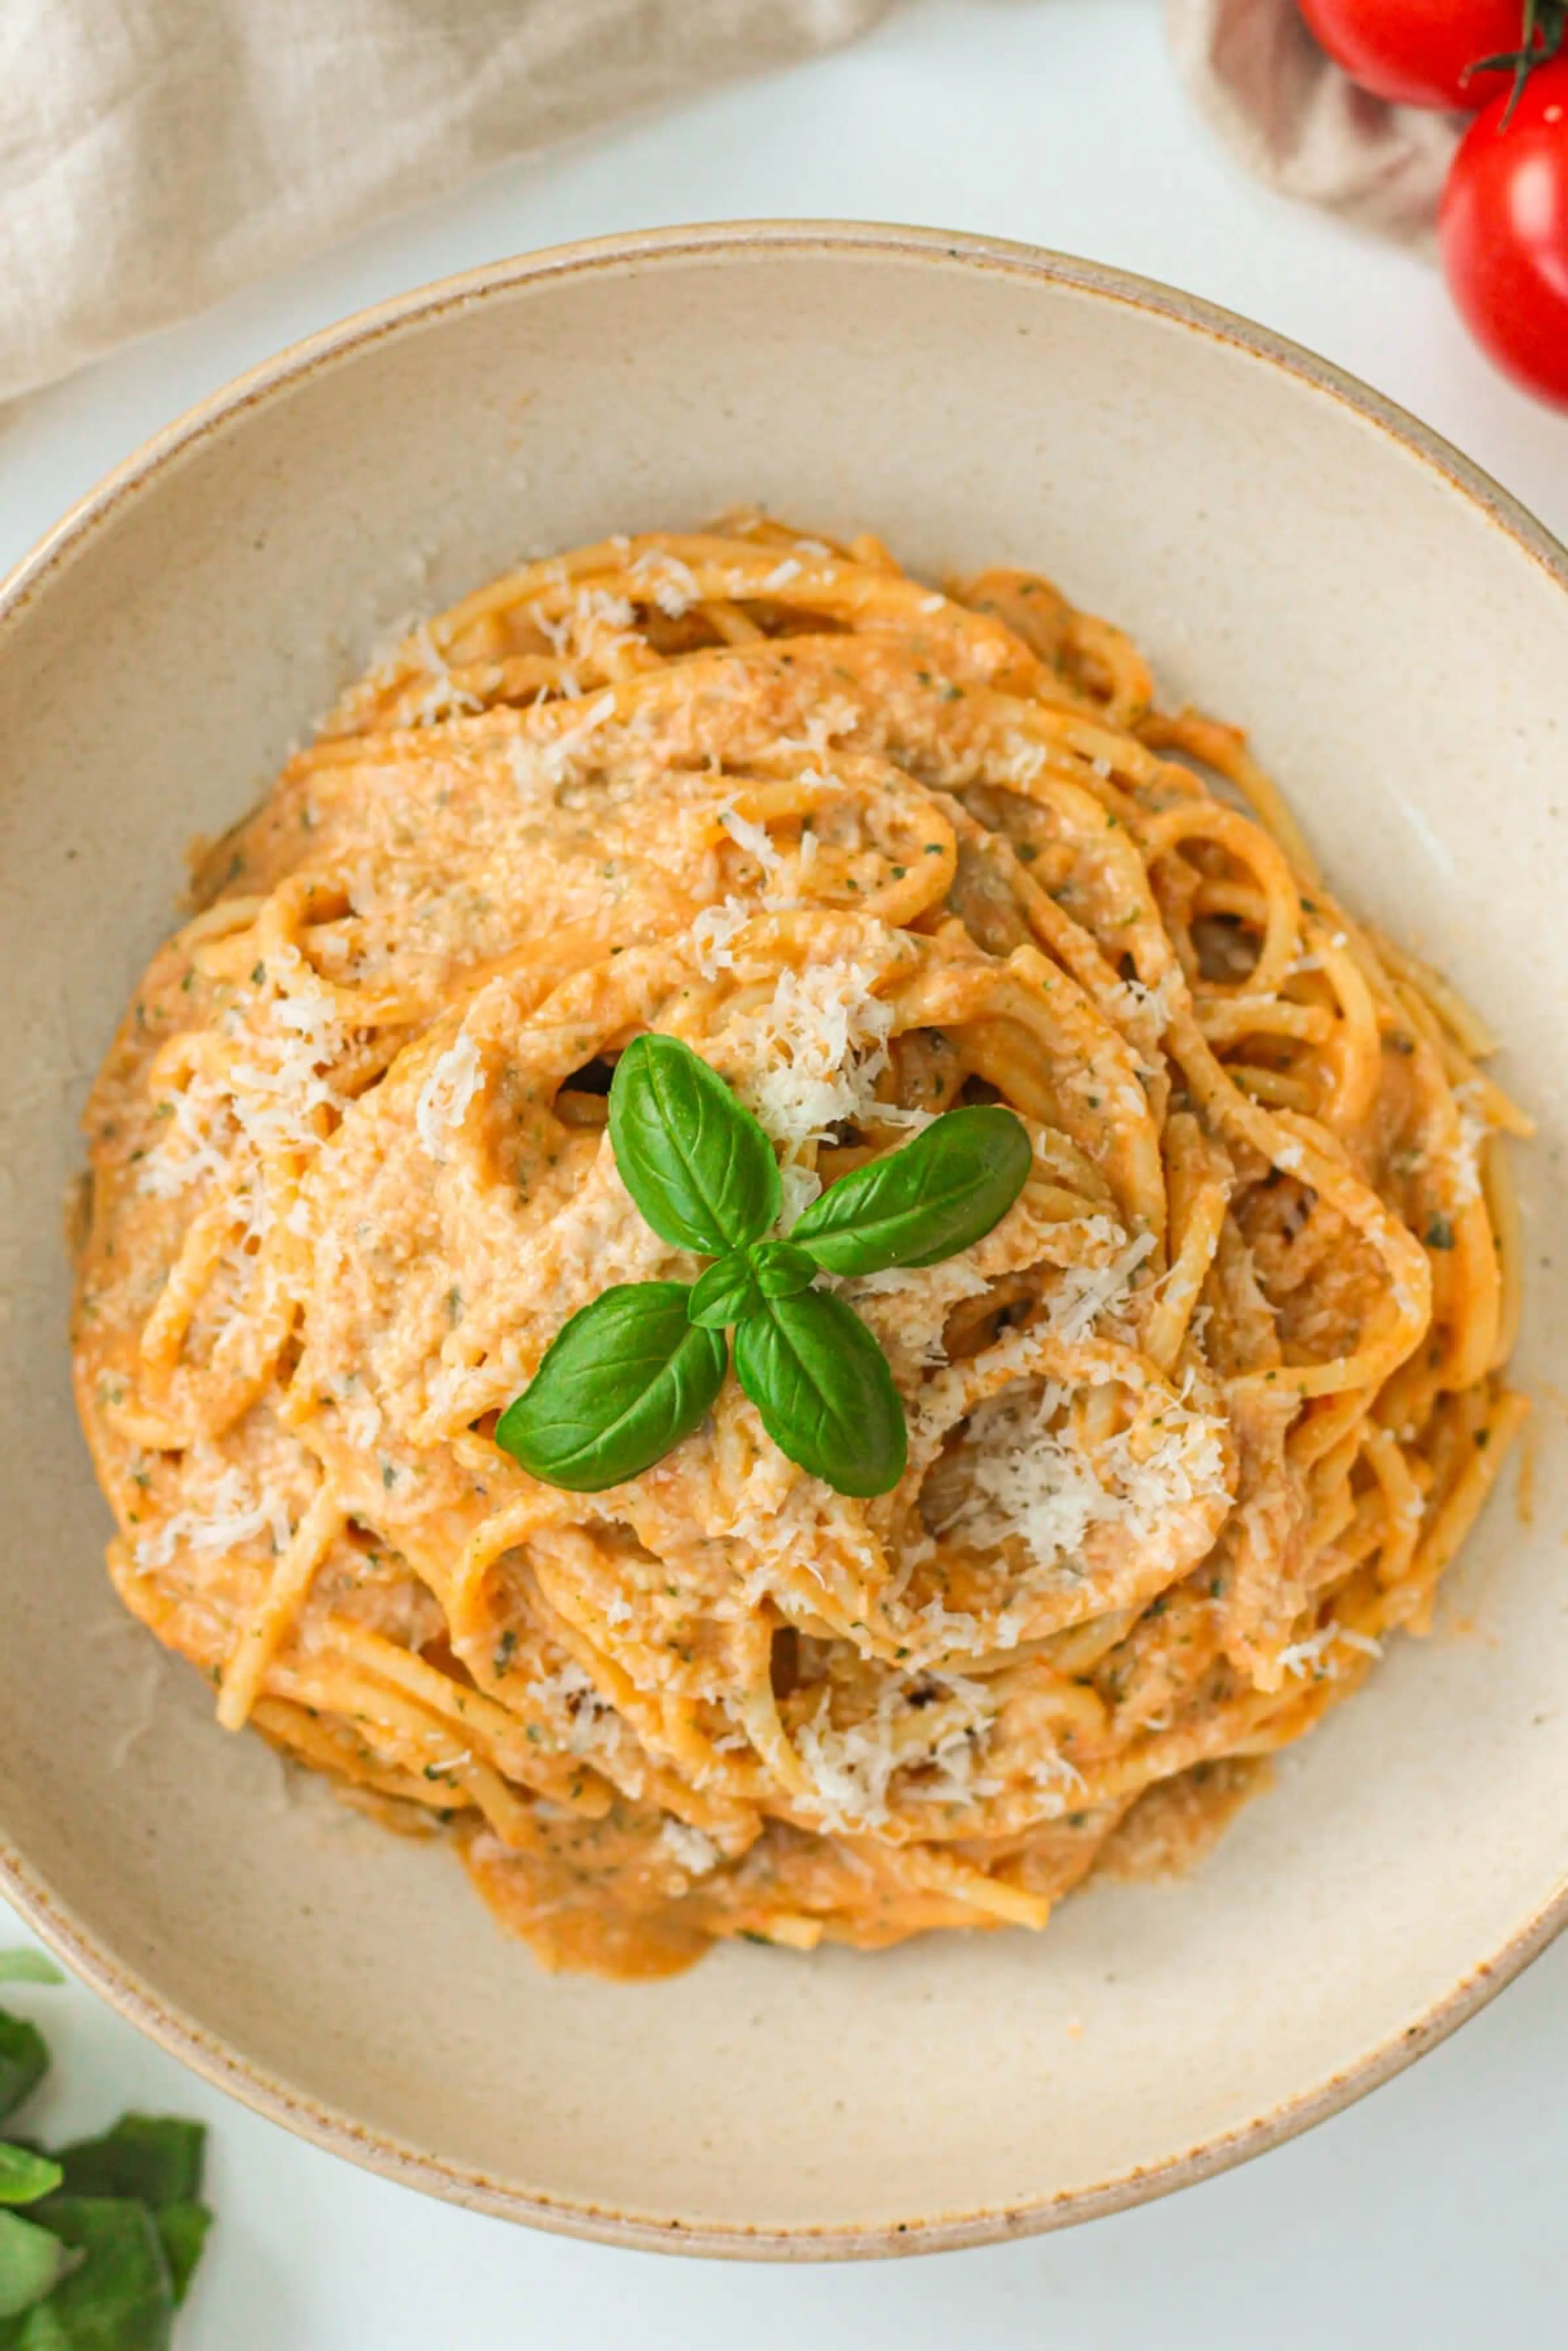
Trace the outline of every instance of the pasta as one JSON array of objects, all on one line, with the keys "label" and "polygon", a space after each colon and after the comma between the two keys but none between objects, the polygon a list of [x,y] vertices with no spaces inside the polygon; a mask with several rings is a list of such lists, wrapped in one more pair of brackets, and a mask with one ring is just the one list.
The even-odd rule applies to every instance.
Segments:
[{"label": "pasta", "polygon": [[[1163,715],[1133,645],[1032,574],[998,569],[936,593],[867,538],[833,545],[745,514],[700,535],[620,538],[527,566],[420,627],[342,701],[258,810],[202,858],[193,916],[153,960],[91,1096],[89,1225],[79,1258],[73,1343],[80,1411],[118,1526],[109,1566],[127,1607],[214,1681],[220,1723],[247,1725],[389,1823],[450,1840],[496,1913],[549,1964],[645,1976],[685,1967],[719,1937],[876,1948],[933,1928],[1032,1926],[1091,1871],[1169,1868],[1200,1852],[1280,1750],[1358,1687],[1396,1630],[1417,1630],[1526,1411],[1501,1378],[1519,1311],[1503,1139],[1529,1124],[1479,1067],[1491,1040],[1433,972],[1340,909],[1240,733],[1188,711]],[[614,1058],[646,1029],[684,1038],[730,1081],[778,1145],[789,1219],[836,1178],[958,1103],[1001,1100],[1026,1123],[1034,1164],[1016,1206],[960,1257],[843,1285],[891,1361],[911,1427],[908,1473],[890,1495],[857,1501],[804,1475],[770,1445],[732,1376],[705,1426],[637,1479],[591,1496],[536,1483],[491,1437],[566,1318],[612,1282],[695,1276],[632,1207],[603,1132]]]}]

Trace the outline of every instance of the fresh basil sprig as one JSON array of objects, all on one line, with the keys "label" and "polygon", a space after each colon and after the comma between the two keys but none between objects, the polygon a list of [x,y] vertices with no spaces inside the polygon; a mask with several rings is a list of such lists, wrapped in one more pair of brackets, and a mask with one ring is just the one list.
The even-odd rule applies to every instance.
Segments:
[{"label": "fresh basil sprig", "polygon": [[705,1328],[720,1329],[737,1324],[749,1316],[763,1311],[768,1300],[792,1298],[810,1289],[820,1269],[807,1251],[788,1240],[772,1240],[733,1250],[715,1261],[693,1286],[686,1307],[692,1322]]},{"label": "fresh basil sprig", "polygon": [[[205,2127],[181,2119],[128,2114],[103,2135],[46,2154],[31,2145],[0,2142],[0,2351],[169,2351],[176,2310],[183,2300],[213,2216],[201,2200]],[[10,2052],[9,2070],[0,2062],[0,2116],[6,2116],[32,2094],[47,2065],[47,2049],[36,2028],[0,2011],[0,2061]],[[38,1953],[0,1952],[0,1981],[49,1984],[62,1979]]]},{"label": "fresh basil sprig", "polygon": [[599,1491],[641,1474],[702,1424],[719,1392],[729,1354],[724,1332],[733,1328],[736,1373],[770,1438],[789,1458],[846,1495],[870,1496],[891,1490],[907,1466],[907,1435],[902,1402],[880,1344],[842,1297],[813,1287],[820,1272],[845,1275],[929,1266],[982,1239],[1014,1203],[1030,1174],[1032,1149],[1019,1119],[999,1105],[965,1107],[941,1115],[908,1144],[842,1176],[803,1215],[787,1239],[764,1238],[781,1212],[782,1186],[770,1139],[717,1072],[678,1039],[653,1033],[635,1039],[618,1061],[609,1100],[609,1136],[622,1183],[649,1226],[665,1241],[713,1259],[695,1284],[664,1281],[612,1286],[572,1316],[548,1348],[533,1380],[499,1417],[496,1442],[541,1481],[576,1491]]}]

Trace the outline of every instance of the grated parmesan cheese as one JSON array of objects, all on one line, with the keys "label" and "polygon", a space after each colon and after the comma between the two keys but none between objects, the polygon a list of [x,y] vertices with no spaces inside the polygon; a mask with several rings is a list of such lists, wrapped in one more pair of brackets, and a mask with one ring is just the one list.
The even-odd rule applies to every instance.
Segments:
[{"label": "grated parmesan cheese", "polygon": [[[297,949],[276,948],[267,959],[273,978],[285,984],[298,974],[305,983],[293,993],[283,993],[264,1007],[263,1024],[244,1030],[249,1056],[228,1064],[223,1083],[198,1073],[188,1086],[169,1095],[169,1132],[143,1164],[138,1183],[143,1194],[172,1197],[205,1174],[225,1184],[235,1174],[222,1141],[226,1127],[230,1155],[235,1127],[263,1162],[279,1147],[313,1153],[321,1139],[313,1114],[320,1108],[340,1116],[343,1101],[322,1071],[343,1055],[347,1041],[331,999],[313,985],[313,975]],[[251,1231],[264,1230],[271,1210],[258,1199],[251,1205]]]},{"label": "grated parmesan cheese", "polygon": [[423,674],[432,682],[412,714],[414,726],[430,726],[447,716],[471,715],[484,709],[483,700],[468,690],[453,685],[449,665],[434,643],[428,621],[421,619],[408,639]]},{"label": "grated parmesan cheese", "polygon": [[[889,1817],[889,1791],[896,1774],[907,1773],[906,1798],[918,1803],[974,1802],[1000,1792],[1001,1782],[976,1775],[976,1760],[996,1720],[997,1696],[979,1682],[933,1669],[912,1679],[902,1679],[880,1691],[875,1713],[843,1726],[832,1724],[825,1688],[810,1719],[795,1730],[795,1746],[812,1781],[814,1793],[829,1826],[841,1830],[884,1824]],[[941,1696],[932,1703],[932,1685]]]},{"label": "grated parmesan cheese", "polygon": [[1454,1098],[1458,1115],[1458,1140],[1451,1157],[1453,1205],[1463,1208],[1481,1196],[1480,1153],[1491,1132],[1490,1122],[1479,1113],[1479,1088],[1471,1081],[1454,1087]]},{"label": "grated parmesan cheese", "polygon": [[808,1145],[829,1141],[837,1126],[866,1116],[874,1102],[874,1081],[889,1065],[887,1046],[894,1011],[873,992],[879,974],[873,967],[846,959],[782,972],[770,1002],[736,1024],[747,1047],[751,1071],[738,1084],[742,1097],[788,1157],[798,1157]]},{"label": "grated parmesan cheese", "polygon": [[702,598],[696,575],[682,559],[656,549],[648,549],[631,565],[631,576],[645,585],[655,607],[668,619],[680,619]]},{"label": "grated parmesan cheese", "polygon": [[[553,785],[564,780],[578,754],[586,747],[591,737],[615,714],[615,694],[607,692],[589,705],[580,721],[559,735],[538,742],[516,742],[509,747],[510,762],[520,785],[528,786],[540,778]],[[525,756],[529,750],[535,755],[530,762]]]},{"label": "grated parmesan cheese", "polygon": [[1155,1235],[1146,1232],[1124,1245],[1105,1267],[1073,1265],[1064,1269],[1046,1308],[1046,1326],[1052,1334],[1072,1343],[1089,1337],[1102,1314],[1114,1320],[1123,1317],[1130,1301],[1132,1276],[1155,1249]]},{"label": "grated parmesan cheese", "polygon": [[144,1194],[155,1197],[173,1197],[205,1174],[222,1182],[227,1178],[227,1162],[211,1143],[208,1119],[203,1115],[204,1104],[193,1089],[182,1089],[164,1098],[170,1102],[171,1141],[176,1137],[188,1147],[177,1155],[170,1152],[162,1139],[142,1165],[138,1188]]},{"label": "grated parmesan cheese", "polygon": [[1172,998],[1183,979],[1178,967],[1173,961],[1152,989],[1134,975],[1118,984],[1115,1000],[1124,1018],[1134,1019],[1145,1014],[1153,1020],[1157,1034],[1163,1035],[1172,1018],[1175,1008]]},{"label": "grated parmesan cheese", "polygon": [[1380,1641],[1332,1622],[1311,1635],[1279,1651],[1276,1662],[1284,1673],[1299,1677],[1335,1678],[1338,1668],[1333,1655],[1335,1646],[1343,1646],[1379,1659],[1384,1654]]},{"label": "grated parmesan cheese", "polygon": [[1004,780],[1024,786],[1033,780],[1046,765],[1047,754],[1043,746],[1015,731],[1007,737],[999,757],[990,762]]},{"label": "grated parmesan cheese", "polygon": [[141,1539],[133,1548],[137,1569],[145,1572],[169,1565],[181,1545],[204,1553],[225,1553],[265,1533],[270,1534],[274,1550],[280,1553],[287,1546],[292,1531],[287,1512],[280,1499],[266,1493],[252,1500],[252,1490],[236,1468],[225,1470],[214,1489],[210,1511],[181,1510],[171,1515],[154,1535]]},{"label": "grated parmesan cheese", "polygon": [[769,880],[777,876],[782,861],[764,826],[743,817],[727,804],[719,810],[719,820],[731,840],[756,861]]},{"label": "grated parmesan cheese", "polygon": [[1073,1799],[1085,1792],[1087,1783],[1082,1773],[1054,1747],[1049,1754],[1034,1756],[1029,1765],[1029,1777],[1042,1797],[1041,1812],[1044,1817],[1056,1818],[1068,1810]]},{"label": "grated parmesan cheese", "polygon": [[629,601],[601,589],[584,587],[578,590],[575,601],[575,625],[579,642],[585,642],[601,627],[616,633],[629,631],[634,623],[634,608]]},{"label": "grated parmesan cheese", "polygon": [[1135,1541],[1150,1541],[1171,1513],[1198,1499],[1225,1494],[1220,1425],[1211,1416],[1174,1401],[1161,1409],[1159,1439],[1143,1459],[1134,1451],[1131,1432],[1121,1432],[1100,1448],[1098,1461],[1068,1443],[1051,1424],[1069,1395],[1060,1384],[1047,1381],[1032,1408],[1025,1390],[1008,1389],[982,1403],[971,1416],[962,1455],[968,1470],[969,1491],[939,1531],[977,1549],[995,1549],[1009,1540],[1020,1541],[1039,1569],[1071,1568],[1092,1527],[1110,1524],[1124,1528]]},{"label": "grated parmesan cheese", "polygon": [[780,1228],[786,1234],[821,1195],[823,1187],[821,1179],[813,1170],[797,1164],[786,1164],[780,1167],[782,1196]]},{"label": "grated parmesan cheese", "polygon": [[853,736],[860,722],[856,705],[842,696],[819,703],[802,725],[802,732],[797,737],[781,736],[777,743],[779,750],[799,751],[812,760],[821,760],[838,739]]},{"label": "grated parmesan cheese", "polygon": [[978,1270],[971,1253],[967,1252],[929,1268],[893,1269],[855,1279],[845,1293],[854,1304],[887,1296],[900,1301],[894,1332],[887,1334],[911,1352],[921,1364],[936,1369],[946,1361],[941,1337],[953,1307],[966,1300],[984,1295],[989,1287],[988,1278]]},{"label": "grated parmesan cheese", "polygon": [[553,1672],[538,1677],[529,1684],[528,1695],[544,1704],[556,1719],[564,1746],[572,1755],[582,1756],[593,1747],[598,1719],[613,1711],[585,1670],[572,1659]]},{"label": "grated parmesan cheese", "polygon": [[437,1058],[416,1102],[414,1119],[419,1138],[427,1155],[439,1164],[446,1159],[442,1131],[460,1127],[483,1081],[482,1064],[473,1040],[465,1031]]},{"label": "grated parmesan cheese", "polygon": [[710,904],[700,911],[691,925],[691,936],[697,952],[698,968],[704,977],[712,981],[722,970],[735,968],[731,942],[749,918],[749,910],[741,900],[730,895],[721,904]]},{"label": "grated parmesan cheese", "polygon": [[665,1820],[660,1831],[660,1844],[678,1866],[692,1876],[701,1876],[712,1871],[720,1858],[719,1850],[711,1838],[699,1829],[672,1817]]}]

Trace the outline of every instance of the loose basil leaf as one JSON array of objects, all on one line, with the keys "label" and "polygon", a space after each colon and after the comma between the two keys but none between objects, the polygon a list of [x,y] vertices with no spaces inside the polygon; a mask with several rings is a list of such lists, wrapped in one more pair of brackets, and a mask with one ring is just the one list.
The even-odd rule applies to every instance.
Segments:
[{"label": "loose basil leaf", "polygon": [[772,1145],[764,1131],[722,1078],[688,1046],[669,1035],[649,1034],[634,1039],[617,1064],[610,1093],[609,1132],[618,1170],[636,1206],[653,1230],[671,1244],[715,1256],[754,1240],[777,1220],[782,1203],[780,1178]]},{"label": "loose basil leaf", "polygon": [[1027,1132],[1014,1113],[998,1104],[966,1107],[945,1113],[906,1144],[849,1173],[824,1192],[794,1226],[790,1238],[836,1275],[854,1275],[934,1264],[972,1245],[990,1231],[1015,1201],[1028,1178],[1032,1156]]},{"label": "loose basil leaf", "polygon": [[10,2212],[0,2211],[0,2320],[14,2317],[50,2294],[64,2274],[71,2258],[67,2245],[52,2231]]},{"label": "loose basil leaf", "polygon": [[27,1946],[0,1950],[0,1983],[21,1982],[57,1986],[67,1980],[62,1970],[44,1953]]},{"label": "loose basil leaf", "polygon": [[749,1249],[735,1249],[714,1261],[687,1293],[687,1311],[692,1323],[704,1329],[723,1330],[760,1309],[763,1301]]},{"label": "loose basil leaf", "polygon": [[757,1284],[765,1298],[793,1297],[809,1289],[816,1277],[818,1268],[811,1255],[790,1240],[769,1240],[756,1245],[749,1253]]},{"label": "loose basil leaf", "polygon": [[204,2125],[183,2119],[127,2113],[103,2136],[73,2143],[57,2151],[67,2193],[85,2197],[131,2197],[154,2205],[197,2198],[202,2187],[206,2132]]},{"label": "loose basil leaf", "polygon": [[598,1491],[640,1474],[702,1424],[722,1384],[727,1353],[722,1333],[694,1328],[687,1316],[688,1287],[674,1282],[613,1285],[570,1319],[548,1350],[532,1382],[500,1416],[495,1441],[535,1477],[570,1490]]},{"label": "loose basil leaf", "polygon": [[48,2053],[45,2040],[35,2026],[0,2009],[0,2120],[19,2107],[37,2087],[48,2067]]},{"label": "loose basil leaf", "polygon": [[814,1289],[790,1298],[776,1298],[737,1327],[734,1342],[736,1372],[746,1393],[756,1405],[769,1437],[791,1460],[846,1495],[869,1496],[891,1490],[904,1472],[908,1452],[903,1405],[884,1355],[869,1330],[839,1296]]},{"label": "loose basil leaf", "polygon": [[170,2273],[173,2300],[177,2308],[184,2301],[214,2217],[210,2210],[197,2200],[180,2200],[155,2207],[153,2216]]},{"label": "loose basil leaf", "polygon": [[26,2147],[0,2141],[0,2206],[31,2204],[61,2186],[63,2175],[58,2163]]},{"label": "loose basil leaf", "polygon": [[172,2281],[153,2215],[145,2204],[132,2199],[104,2199],[57,2196],[42,2208],[50,2231],[82,2257],[28,2316],[16,2338],[17,2351],[169,2351],[172,2334],[174,2301]]}]

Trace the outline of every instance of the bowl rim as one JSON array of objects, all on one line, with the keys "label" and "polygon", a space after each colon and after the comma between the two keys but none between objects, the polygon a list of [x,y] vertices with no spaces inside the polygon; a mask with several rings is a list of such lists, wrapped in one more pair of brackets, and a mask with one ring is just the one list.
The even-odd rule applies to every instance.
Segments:
[{"label": "bowl rim", "polygon": [[[1557,1890],[1498,1950],[1471,1966],[1427,2011],[1341,2070],[1229,2131],[1095,2184],[1017,2205],[888,2222],[827,2227],[689,2222],[520,2189],[378,2129],[295,2088],[225,2044],[120,1961],[1,1837],[0,1893],[93,1991],[161,2047],[260,2114],[328,2150],[413,2189],[549,2231],[635,2249],[755,2259],[827,2260],[954,2250],[1052,2230],[1145,2202],[1229,2168],[1343,2109],[1446,2038],[1527,1967],[1568,1924],[1568,1885]],[[1128,271],[1003,237],[887,224],[803,219],[744,219],[647,230],[563,243],[453,274],[357,311],[278,351],[197,402],[141,444],[73,506],[0,580],[0,646],[12,622],[114,516],[172,462],[250,409],[388,337],[415,330],[521,287],[585,276],[764,252],[958,266],[1057,287],[1144,312],[1247,354],[1337,402],[1420,463],[1524,552],[1568,598],[1568,550],[1519,501],[1432,429],[1343,369],[1283,337],[1206,300]]]}]

